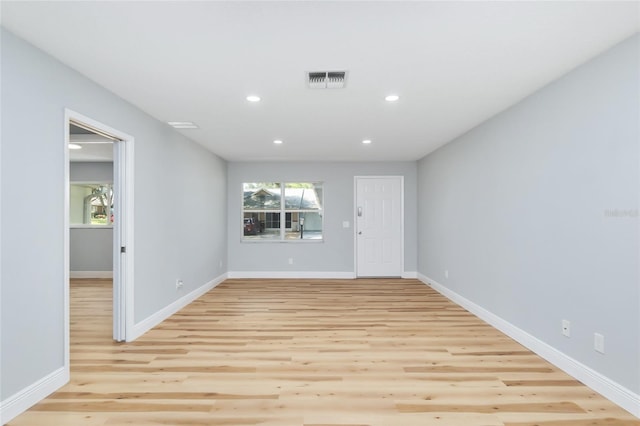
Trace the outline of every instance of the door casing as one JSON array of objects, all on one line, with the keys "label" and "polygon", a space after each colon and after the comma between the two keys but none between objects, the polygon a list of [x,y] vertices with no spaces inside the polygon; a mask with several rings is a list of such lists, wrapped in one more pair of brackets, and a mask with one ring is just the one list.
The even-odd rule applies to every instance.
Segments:
[{"label": "door casing", "polygon": [[[134,137],[70,109],[65,109],[64,120],[64,142],[65,180],[64,245],[64,271],[65,355],[65,369],[70,372],[69,308],[69,274],[70,270],[69,215],[69,199],[70,167],[69,152],[70,126],[71,122],[76,122],[116,139],[114,147],[114,183],[119,187],[116,193],[120,197],[119,206],[116,211],[113,233],[114,251],[114,319],[113,336],[116,341],[126,341],[128,336],[133,336],[134,293],[133,289],[134,265],[134,206],[133,202],[134,176]],[[126,254],[117,257],[115,253],[120,253],[120,247],[126,247]]]}]

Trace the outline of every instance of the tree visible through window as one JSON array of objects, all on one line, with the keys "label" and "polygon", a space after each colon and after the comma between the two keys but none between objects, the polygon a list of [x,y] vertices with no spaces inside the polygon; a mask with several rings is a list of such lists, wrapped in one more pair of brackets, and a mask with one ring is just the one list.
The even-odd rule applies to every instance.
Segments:
[{"label": "tree visible through window", "polygon": [[253,182],[243,184],[243,240],[273,240],[282,241],[323,240],[323,190],[322,183],[316,182]]},{"label": "tree visible through window", "polygon": [[108,183],[72,183],[70,186],[70,225],[94,225],[103,226],[112,225],[114,220],[113,211],[114,194],[112,184]]}]

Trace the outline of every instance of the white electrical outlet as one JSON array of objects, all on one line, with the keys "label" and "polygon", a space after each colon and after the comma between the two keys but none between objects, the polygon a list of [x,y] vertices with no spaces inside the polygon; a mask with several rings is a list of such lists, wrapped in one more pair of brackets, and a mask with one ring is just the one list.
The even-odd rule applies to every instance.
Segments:
[{"label": "white electrical outlet", "polygon": [[445,270],[444,274],[446,279],[450,278],[449,277],[449,271],[447,270]]},{"label": "white electrical outlet", "polygon": [[594,333],[594,349],[598,352],[603,354],[605,353],[604,344],[604,337],[603,335],[598,333]]},{"label": "white electrical outlet", "polygon": [[562,320],[562,334],[567,337],[571,337],[571,324],[569,320]]},{"label": "white electrical outlet", "polygon": [[293,258],[289,258],[288,260],[288,264],[292,265],[294,262]]},{"label": "white electrical outlet", "polygon": [[349,228],[350,226],[350,222],[348,221],[343,221],[343,228]]},{"label": "white electrical outlet", "polygon": [[183,281],[178,279],[177,281],[176,279],[176,289],[179,289],[183,287]]}]

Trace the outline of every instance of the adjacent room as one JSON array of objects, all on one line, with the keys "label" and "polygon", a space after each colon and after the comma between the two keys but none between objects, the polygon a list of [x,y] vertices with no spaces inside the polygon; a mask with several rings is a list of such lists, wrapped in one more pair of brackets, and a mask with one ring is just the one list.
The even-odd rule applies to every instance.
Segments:
[{"label": "adjacent room", "polygon": [[4,425],[370,425],[525,426],[640,425],[640,1],[530,1],[258,2],[246,1],[44,2],[4,1],[0,2],[1,132],[0,159],[0,423]]}]

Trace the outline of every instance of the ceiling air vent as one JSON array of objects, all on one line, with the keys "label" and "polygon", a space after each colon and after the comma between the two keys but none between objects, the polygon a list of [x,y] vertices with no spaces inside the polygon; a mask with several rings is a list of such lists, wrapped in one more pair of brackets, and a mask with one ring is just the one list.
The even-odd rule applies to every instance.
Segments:
[{"label": "ceiling air vent", "polygon": [[308,85],[310,89],[335,89],[344,88],[346,83],[346,71],[317,71],[315,72],[309,72],[307,77]]}]

